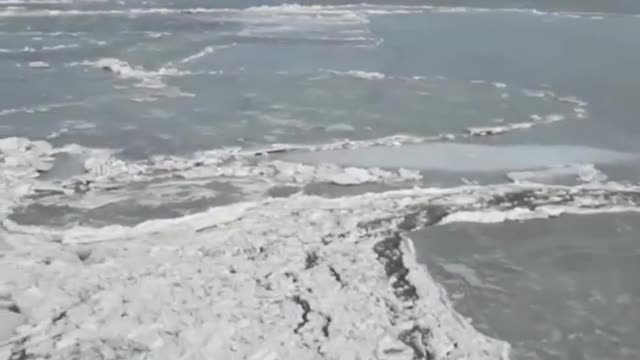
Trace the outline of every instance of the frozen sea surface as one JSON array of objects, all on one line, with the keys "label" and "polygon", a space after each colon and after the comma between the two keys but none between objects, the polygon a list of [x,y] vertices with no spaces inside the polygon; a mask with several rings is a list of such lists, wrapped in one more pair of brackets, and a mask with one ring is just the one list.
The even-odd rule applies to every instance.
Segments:
[{"label": "frozen sea surface", "polygon": [[366,167],[401,168],[451,172],[499,172],[534,169],[584,163],[595,164],[618,163],[637,159],[637,155],[580,146],[534,146],[530,145],[510,146],[489,146],[451,143],[429,143],[425,144],[394,147],[373,147],[351,150],[335,150],[294,154],[283,157],[287,160],[314,163],[334,163],[342,165]]}]

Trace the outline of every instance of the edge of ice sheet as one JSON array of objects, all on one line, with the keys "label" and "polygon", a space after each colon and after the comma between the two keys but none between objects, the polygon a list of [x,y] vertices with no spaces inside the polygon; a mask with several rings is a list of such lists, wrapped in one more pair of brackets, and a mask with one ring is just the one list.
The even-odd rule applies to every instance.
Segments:
[{"label": "edge of ice sheet", "polygon": [[625,153],[583,146],[521,145],[507,145],[501,146],[481,145],[447,142],[430,142],[421,144],[392,147],[373,147],[358,149],[320,151],[314,152],[294,152],[284,155],[283,160],[315,164],[328,163],[344,166],[392,168],[402,168],[451,172],[490,172],[513,171],[581,163],[591,163],[596,164],[624,162],[639,158],[636,154]]},{"label": "edge of ice sheet", "polygon": [[[394,136],[368,141],[345,141],[321,145],[274,145],[266,148],[246,149],[232,148],[198,152],[188,157],[158,156],[142,161],[125,161],[118,158],[116,150],[94,149],[71,145],[56,149],[46,142],[15,138],[1,140],[0,156],[3,160],[0,166],[2,173],[0,180],[4,194],[0,214],[7,214],[17,202],[24,206],[32,202],[47,203],[60,202],[69,206],[91,207],[93,197],[97,206],[105,205],[109,198],[115,199],[144,193],[144,189],[133,190],[135,184],[148,184],[152,181],[161,186],[206,180],[230,184],[246,198],[262,198],[273,188],[279,186],[303,186],[314,183],[329,183],[339,185],[379,184],[411,186],[422,179],[420,171],[406,170],[416,163],[408,157],[390,156],[417,147],[421,155],[417,158],[422,165],[427,164],[431,168],[450,170],[450,166],[459,166],[454,171],[473,170],[490,171],[485,162],[492,161],[491,154],[500,153],[499,171],[505,171],[513,181],[530,182],[544,182],[548,177],[575,176],[586,182],[600,182],[607,179],[594,168],[600,162],[625,161],[635,157],[634,155],[588,149],[591,153],[575,148],[578,157],[571,157],[563,147],[564,159],[587,165],[553,166],[557,161],[556,148],[541,147],[538,152],[554,155],[534,159],[533,153],[511,147],[487,147],[446,143],[432,143],[429,139],[406,136]],[[384,163],[376,164],[360,163],[339,165],[322,163],[332,159],[335,154],[385,154],[390,162],[380,158],[373,159]],[[66,173],[43,179],[38,177],[43,173],[55,173],[54,158],[59,154],[68,154],[74,162],[75,173]],[[452,149],[463,154],[468,151],[484,153],[486,159],[471,158],[472,168],[459,161],[452,163]],[[420,149],[436,149],[444,146],[446,156],[431,153],[429,159]],[[316,165],[298,163],[312,157],[319,161]],[[503,156],[505,151],[513,153],[514,160],[505,162]],[[362,168],[367,165],[396,166],[394,170],[372,167]],[[527,156],[522,164],[518,154]],[[398,158],[409,163],[396,164]],[[84,195],[76,197],[66,196],[74,193]],[[349,161],[343,155],[339,161]]]},{"label": "edge of ice sheet", "polygon": [[550,183],[560,179],[577,180],[585,182],[601,182],[607,180],[607,176],[599,170],[592,164],[573,164],[565,166],[554,166],[542,169],[527,171],[519,171],[507,173],[508,178],[517,183],[525,183],[529,182],[538,183]]}]

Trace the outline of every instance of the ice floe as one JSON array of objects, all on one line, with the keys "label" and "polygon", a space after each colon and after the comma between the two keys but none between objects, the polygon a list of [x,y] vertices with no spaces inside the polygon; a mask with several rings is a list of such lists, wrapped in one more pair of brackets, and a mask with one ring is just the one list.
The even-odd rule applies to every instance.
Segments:
[{"label": "ice floe", "polygon": [[169,64],[163,66],[156,70],[148,70],[140,66],[130,64],[126,61],[115,58],[101,58],[96,60],[87,60],[79,62],[74,62],[66,64],[67,67],[72,67],[83,66],[102,70],[112,74],[119,79],[126,80],[134,80],[133,87],[142,89],[140,94],[131,98],[132,101],[138,101],[143,102],[150,101],[154,101],[159,97],[194,97],[197,95],[186,92],[177,87],[168,85],[166,81],[169,78],[201,75],[206,74],[213,75],[218,73],[214,71],[196,72],[176,68]]},{"label": "ice floe", "polygon": [[393,168],[405,168],[425,170],[435,170],[449,172],[489,172],[512,171],[553,166],[566,165],[577,163],[590,163],[597,164],[622,162],[637,159],[636,155],[609,150],[580,146],[555,146],[531,145],[495,146],[454,143],[431,142],[417,145],[411,145],[395,147],[372,147],[360,149],[340,150],[309,152],[296,152],[283,156],[285,160],[312,163],[331,163],[346,166]]},{"label": "ice floe", "polygon": [[337,124],[332,124],[325,127],[325,131],[330,132],[355,132],[356,128],[352,125],[344,123],[335,123]]},{"label": "ice floe", "polygon": [[188,56],[181,60],[180,63],[184,64],[192,62],[205,56],[221,50],[229,48],[234,46],[237,44],[226,44],[224,45],[219,45],[215,46],[213,45],[207,46],[200,51],[194,54]]},{"label": "ice floe", "polygon": [[328,70],[329,73],[337,75],[350,76],[355,78],[359,78],[369,80],[383,80],[387,77],[385,74],[377,72],[371,72],[358,70],[342,71]]},{"label": "ice floe", "polygon": [[167,85],[161,80],[164,77],[192,75],[190,71],[180,70],[173,68],[161,68],[155,71],[150,71],[138,66],[131,66],[128,62],[114,58],[103,58],[93,61],[85,61],[77,63],[72,63],[68,66],[88,66],[100,69],[114,74],[123,79],[134,79],[140,81],[139,86],[154,89],[165,88]]},{"label": "ice floe", "polygon": [[557,183],[563,180],[574,180],[585,182],[601,182],[607,180],[607,176],[596,168],[593,164],[571,164],[573,165],[559,166],[552,166],[547,168],[529,171],[510,172],[506,175],[514,181],[519,182],[552,183]]},{"label": "ice floe", "polygon": [[528,129],[533,127],[536,124],[532,122],[522,122],[520,123],[512,123],[507,125],[495,126],[491,126],[471,127],[467,129],[468,133],[473,136],[479,136],[494,135],[501,134],[516,130]]},{"label": "ice floe", "polygon": [[28,66],[32,68],[48,68],[50,67],[49,63],[41,61],[33,61],[28,63]]}]

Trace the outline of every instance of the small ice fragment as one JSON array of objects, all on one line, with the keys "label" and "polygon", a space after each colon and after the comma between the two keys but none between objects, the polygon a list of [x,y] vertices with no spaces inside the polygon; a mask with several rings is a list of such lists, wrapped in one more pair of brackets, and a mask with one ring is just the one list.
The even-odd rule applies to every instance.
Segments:
[{"label": "small ice fragment", "polygon": [[566,117],[564,115],[558,114],[550,114],[545,117],[545,121],[549,123],[557,122],[560,121],[565,120]]},{"label": "small ice fragment", "polygon": [[578,106],[579,107],[584,107],[588,105],[588,103],[587,102],[577,98],[578,97],[571,96],[567,96],[565,97],[560,97],[559,96],[558,101],[565,103],[574,104]]},{"label": "small ice fragment", "polygon": [[387,77],[385,74],[377,72],[371,72],[356,70],[344,71],[335,71],[331,70],[330,73],[337,75],[349,76],[362,79],[373,80],[383,80]]},{"label": "small ice fragment", "polygon": [[524,89],[525,90],[522,90],[523,95],[524,95],[528,97],[541,98],[543,98],[548,95],[546,91],[534,90]]},{"label": "small ice fragment", "polygon": [[534,124],[530,122],[524,122],[520,123],[515,123],[499,126],[473,127],[467,129],[467,131],[470,135],[475,136],[495,135],[505,133],[511,131],[531,128]]},{"label": "small ice fragment", "polygon": [[373,180],[374,177],[372,175],[368,170],[356,168],[345,168],[343,173],[328,176],[328,180],[337,185],[355,185],[365,183]]},{"label": "small ice fragment", "polygon": [[51,66],[47,63],[42,61],[33,61],[28,63],[28,66],[32,68],[48,68]]},{"label": "small ice fragment", "polygon": [[472,127],[467,129],[467,133],[473,136],[478,136],[495,135],[504,133],[510,130],[509,129],[509,128],[505,126],[489,126],[485,127]]},{"label": "small ice fragment", "polygon": [[337,123],[339,124],[334,124],[330,125],[325,128],[325,131],[330,132],[354,132],[356,129],[352,125],[344,123]]}]

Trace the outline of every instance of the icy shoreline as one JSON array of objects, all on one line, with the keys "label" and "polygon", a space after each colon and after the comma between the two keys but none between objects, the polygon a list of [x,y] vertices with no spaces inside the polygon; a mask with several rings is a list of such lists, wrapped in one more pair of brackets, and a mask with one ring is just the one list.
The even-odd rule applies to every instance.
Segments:
[{"label": "icy shoreline", "polygon": [[[14,336],[0,344],[0,359],[33,358],[156,358],[305,358],[354,356],[396,358],[465,356],[478,353],[488,359],[506,356],[508,345],[481,336],[449,307],[441,290],[434,284],[416,289],[407,279],[425,273],[407,252],[406,245],[393,230],[393,221],[372,224],[388,215],[388,210],[372,212],[358,202],[299,196],[284,199],[241,202],[182,217],[144,222],[135,226],[112,225],[103,228],[30,226],[20,225],[7,218],[16,206],[52,202],[100,206],[93,197],[115,198],[132,196],[127,187],[160,178],[174,184],[176,175],[183,179],[217,178],[232,181],[266,182],[258,188],[265,190],[275,184],[330,182],[346,184],[414,179],[415,173],[290,164],[255,156],[272,150],[240,152],[231,149],[203,153],[190,158],[157,158],[143,163],[127,163],[113,157],[113,151],[76,147],[54,148],[46,143],[14,138],[2,140],[2,184],[5,196],[1,234],[11,247],[0,260],[3,308],[20,321],[4,324],[11,328],[24,320]],[[71,155],[81,162],[80,172],[45,180],[42,173],[56,173],[56,157],[61,154]],[[415,289],[407,296],[394,290],[396,285]],[[437,323],[444,331],[430,330]],[[418,301],[420,295],[431,301]]]},{"label": "icy shoreline", "polygon": [[[250,150],[228,149],[195,154],[190,158],[161,157],[130,163],[113,157],[113,151],[69,146],[56,149],[46,143],[13,138],[1,141],[3,202],[0,234],[11,248],[0,257],[2,308],[25,319],[12,338],[0,344],[0,359],[114,359],[119,358],[178,359],[245,358],[249,359],[314,358],[444,359],[509,359],[509,345],[481,334],[453,309],[444,291],[415,260],[413,247],[406,234],[417,228],[455,222],[497,222],[555,217],[565,213],[638,211],[640,188],[614,183],[596,183],[573,186],[534,184],[509,184],[444,188],[417,188],[347,196],[331,199],[298,193],[282,198],[269,198],[265,193],[275,185],[330,183],[345,185],[415,181],[419,174],[403,170],[344,168],[327,164],[315,166],[283,162],[263,155],[290,147]],[[25,225],[8,218],[16,206],[58,204],[87,209],[129,196],[153,204],[176,201],[177,191],[161,193],[185,181],[195,184],[188,197],[200,194],[196,185],[212,180],[230,182],[252,194],[244,200],[179,217],[149,220],[131,226],[115,224],[97,227],[69,223],[59,226],[47,224]],[[64,153],[82,160],[81,172],[45,180],[41,175],[56,172],[56,156]],[[417,139],[398,137],[367,142],[329,145],[307,151],[407,144]],[[139,194],[143,185],[150,187],[148,194]]]},{"label": "icy shoreline", "polygon": [[157,359],[190,358],[315,358],[354,357],[396,359],[508,359],[508,345],[480,334],[453,310],[444,292],[414,260],[411,243],[402,234],[419,226],[457,221],[500,221],[558,216],[563,213],[637,211],[637,195],[584,189],[580,193],[559,187],[540,198],[534,190],[513,189],[411,190],[333,199],[304,196],[233,204],[177,219],[151,221],[132,227],[60,230],[5,223],[17,250],[1,262],[3,274],[13,274],[12,298],[29,321],[5,350],[14,357],[35,358],[47,355],[53,358],[150,358]]},{"label": "icy shoreline", "polygon": [[13,235],[12,241],[24,245],[1,263],[3,273],[15,273],[13,299],[30,322],[18,329],[18,338],[8,346],[9,358],[49,356],[54,359],[83,358],[151,358],[155,359],[198,358],[366,358],[507,359],[508,345],[482,336],[450,308],[443,292],[414,261],[410,246],[393,228],[394,221],[377,221],[402,208],[403,200],[381,211],[369,211],[361,202],[373,204],[380,202],[366,196],[355,202],[307,197],[230,205],[180,219],[147,222],[114,235],[113,228],[95,229],[91,244],[73,244],[71,237],[57,242],[41,242],[48,236],[35,229],[24,228]]}]

